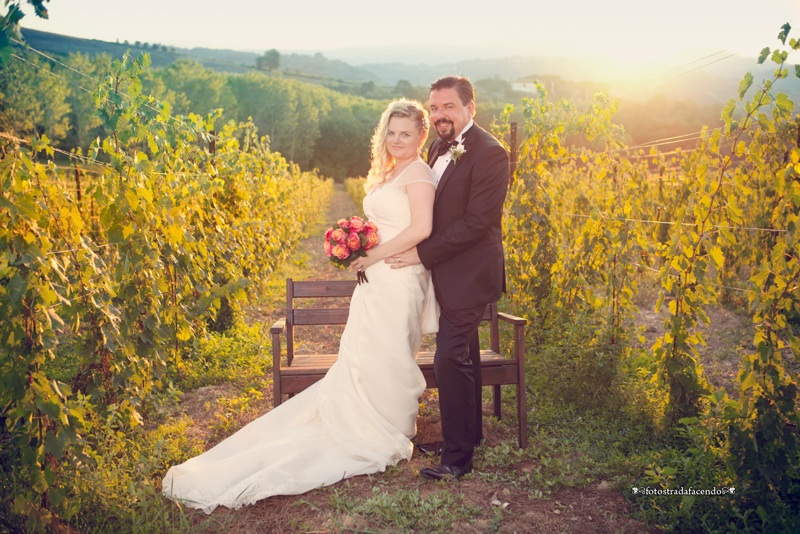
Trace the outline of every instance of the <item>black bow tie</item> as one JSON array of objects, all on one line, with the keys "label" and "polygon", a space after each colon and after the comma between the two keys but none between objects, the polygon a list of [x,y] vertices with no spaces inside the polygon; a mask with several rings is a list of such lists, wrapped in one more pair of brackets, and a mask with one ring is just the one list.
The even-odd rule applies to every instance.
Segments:
[{"label": "black bow tie", "polygon": [[442,142],[438,145],[437,150],[437,157],[440,157],[447,152],[450,148],[456,146],[458,143],[454,140],[449,142]]}]

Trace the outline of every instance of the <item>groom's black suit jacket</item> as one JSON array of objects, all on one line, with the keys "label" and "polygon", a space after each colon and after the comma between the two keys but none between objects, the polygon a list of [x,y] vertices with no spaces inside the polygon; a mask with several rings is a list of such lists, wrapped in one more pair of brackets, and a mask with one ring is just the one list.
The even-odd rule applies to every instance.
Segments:
[{"label": "groom's black suit jacket", "polygon": [[[435,196],[432,232],[430,237],[417,245],[418,254],[424,266],[432,272],[437,299],[444,309],[454,310],[476,307],[497,301],[505,289],[505,278],[501,222],[503,206],[509,183],[509,164],[507,152],[493,136],[473,123],[463,136],[464,153],[457,161],[449,163],[438,184]],[[443,141],[436,139],[428,151],[428,163],[432,166],[436,158],[437,147]]]}]

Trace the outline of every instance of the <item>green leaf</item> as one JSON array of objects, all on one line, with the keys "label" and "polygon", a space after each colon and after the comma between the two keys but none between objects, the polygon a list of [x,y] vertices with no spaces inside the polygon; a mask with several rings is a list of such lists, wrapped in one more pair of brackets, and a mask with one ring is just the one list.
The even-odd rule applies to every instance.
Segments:
[{"label": "green leaf", "polygon": [[730,131],[732,128],[731,124],[734,112],[736,108],[736,100],[731,97],[723,108],[721,115],[721,120],[726,123],[727,131]]},{"label": "green leaf", "polygon": [[782,44],[785,44],[786,40],[787,37],[790,32],[791,28],[791,26],[789,23],[785,23],[782,27],[777,39],[781,40]]},{"label": "green leaf", "polygon": [[740,391],[745,392],[751,388],[752,388],[755,383],[755,377],[756,379],[755,373],[750,372],[740,378]]},{"label": "green leaf", "polygon": [[775,104],[779,111],[783,112],[783,114],[790,114],[794,107],[794,104],[785,93],[780,93],[776,95]]},{"label": "green leaf", "polygon": [[763,64],[766,59],[769,55],[771,51],[769,47],[764,47],[766,48],[763,48],[758,57],[758,64]]},{"label": "green leaf", "polygon": [[740,82],[738,91],[739,99],[742,100],[747,91],[751,86],[753,82],[753,75],[748,72]]}]

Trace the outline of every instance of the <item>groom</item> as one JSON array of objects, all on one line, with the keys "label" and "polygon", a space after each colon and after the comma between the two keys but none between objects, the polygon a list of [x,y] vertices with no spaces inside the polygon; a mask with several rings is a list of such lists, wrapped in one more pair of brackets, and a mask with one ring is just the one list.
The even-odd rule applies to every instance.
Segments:
[{"label": "groom", "polygon": [[471,471],[474,447],[482,440],[481,380],[478,327],[487,304],[497,301],[505,289],[501,220],[504,202],[509,183],[509,164],[507,152],[497,140],[473,122],[475,99],[471,82],[466,77],[450,76],[435,81],[430,88],[430,119],[440,137],[429,147],[428,160],[437,180],[431,236],[415,248],[385,260],[395,268],[421,263],[431,271],[437,298],[441,308],[434,363],[434,371],[439,390],[443,438],[440,465],[421,469],[421,475],[428,479],[443,480],[458,478]]}]

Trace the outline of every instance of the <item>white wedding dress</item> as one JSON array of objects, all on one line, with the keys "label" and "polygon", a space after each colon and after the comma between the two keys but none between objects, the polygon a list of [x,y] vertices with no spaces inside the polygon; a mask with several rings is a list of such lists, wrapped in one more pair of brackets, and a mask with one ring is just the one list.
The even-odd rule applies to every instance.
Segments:
[{"label": "white wedding dress", "polygon": [[[394,270],[381,261],[366,269],[368,283],[357,286],[350,303],[349,317],[341,338],[338,359],[323,379],[254,421],[203,454],[169,469],[162,483],[163,495],[210,514],[217,506],[237,508],[274,495],[298,494],[357,475],[377,472],[412,456],[413,446],[410,440],[415,434],[419,399],[425,388],[425,380],[415,361],[422,334],[436,331],[438,314],[429,273],[421,265]],[[433,174],[421,159],[411,166],[426,169],[424,178],[421,172],[409,173],[410,166],[394,179],[367,194],[363,206],[367,218],[377,224],[381,242],[389,240],[410,223],[410,207],[404,186],[414,181],[433,181]]]}]

